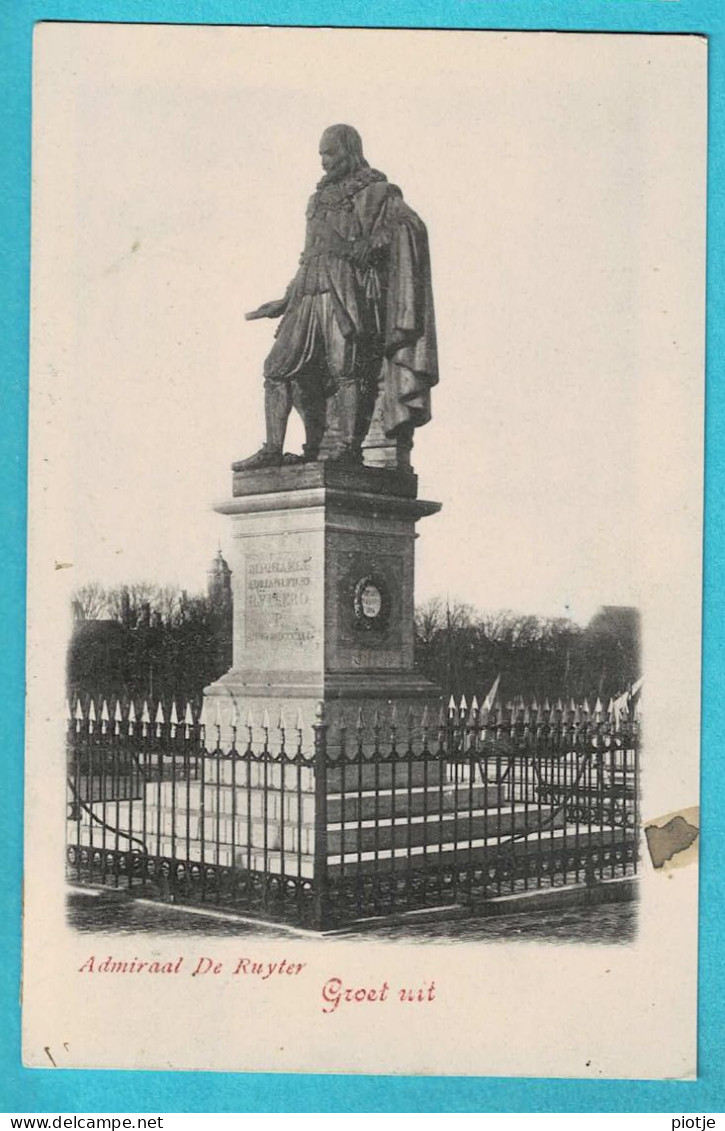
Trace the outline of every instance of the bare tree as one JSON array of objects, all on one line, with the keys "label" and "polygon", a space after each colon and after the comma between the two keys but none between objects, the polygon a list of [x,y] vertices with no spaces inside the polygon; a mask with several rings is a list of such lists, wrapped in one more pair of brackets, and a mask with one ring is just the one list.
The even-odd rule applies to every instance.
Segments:
[{"label": "bare tree", "polygon": [[92,621],[101,619],[108,611],[107,595],[105,589],[97,582],[90,582],[74,590],[72,600],[75,617],[79,620]]},{"label": "bare tree", "polygon": [[156,584],[147,582],[140,582],[127,585],[117,586],[108,590],[107,595],[107,604],[109,615],[120,623],[129,628],[137,627],[150,619],[152,611],[160,615],[161,611],[157,603],[159,595],[166,587],[161,587]]},{"label": "bare tree", "polygon": [[182,612],[182,594],[180,589],[173,585],[158,586],[151,600],[152,605],[160,614],[163,622],[167,625],[173,625],[179,622]]},{"label": "bare tree", "polygon": [[435,596],[417,607],[415,611],[415,626],[416,638],[421,647],[426,648],[433,644],[438,636],[446,627],[446,620],[445,605],[442,599]]}]

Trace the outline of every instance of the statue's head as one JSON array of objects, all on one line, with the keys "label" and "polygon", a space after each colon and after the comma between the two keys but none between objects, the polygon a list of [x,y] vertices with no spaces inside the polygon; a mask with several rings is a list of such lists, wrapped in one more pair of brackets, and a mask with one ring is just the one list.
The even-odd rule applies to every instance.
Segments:
[{"label": "statue's head", "polygon": [[323,168],[328,178],[337,179],[368,165],[363,155],[362,141],[359,133],[354,127],[343,124],[337,124],[327,128],[322,135],[319,148]]}]

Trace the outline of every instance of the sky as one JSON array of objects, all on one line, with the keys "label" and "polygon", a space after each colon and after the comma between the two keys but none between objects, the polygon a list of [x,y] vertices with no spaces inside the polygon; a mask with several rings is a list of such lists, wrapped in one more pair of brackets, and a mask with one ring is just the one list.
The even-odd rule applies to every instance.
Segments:
[{"label": "sky", "polygon": [[[602,604],[642,605],[653,586],[665,594],[672,576],[656,568],[668,553],[668,522],[698,538],[704,274],[704,73],[695,44],[673,37],[521,33],[456,33],[41,25],[36,33],[34,168],[31,482],[38,497],[51,490],[58,513],[51,555],[73,585],[151,580],[200,590],[217,547],[229,549],[229,525],[212,507],[231,493],[230,463],[257,450],[263,438],[262,367],[275,324],[243,321],[244,312],[284,293],[303,245],[305,204],[321,173],[317,151],[320,134],[333,121],[357,126],[369,161],[398,186],[429,228],[441,371],[430,424],[417,432],[413,458],[422,497],[442,502],[441,514],[420,521],[416,555],[418,601],[436,595],[473,604],[585,620]],[[287,446],[299,448],[302,428],[294,422]]]}]

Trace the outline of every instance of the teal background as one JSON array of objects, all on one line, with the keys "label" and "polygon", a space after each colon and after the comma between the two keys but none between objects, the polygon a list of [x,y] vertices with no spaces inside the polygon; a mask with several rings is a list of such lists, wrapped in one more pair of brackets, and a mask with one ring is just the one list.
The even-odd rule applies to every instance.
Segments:
[{"label": "teal background", "polygon": [[[0,1032],[0,1109],[5,1112],[404,1112],[651,1111],[692,1113],[725,1111],[725,972],[721,936],[723,905],[720,860],[725,860],[725,819],[718,736],[723,732],[723,673],[725,669],[725,525],[723,501],[725,494],[725,394],[722,371],[725,342],[725,0],[371,0],[234,2],[230,0],[0,0],[0,335],[4,358],[0,376],[0,530],[3,582],[0,593],[0,675],[5,739],[2,748],[4,795],[0,813],[1,870],[4,881],[0,898]],[[39,20],[341,26],[494,28],[707,34],[709,41],[708,329],[703,720],[702,737],[702,808],[699,1031],[699,1072],[697,1082],[650,1082],[238,1074],[27,1070],[21,1066],[19,997],[22,847],[24,653],[30,196],[31,52],[33,24]],[[677,711],[677,687],[672,688],[672,710]],[[653,1031],[652,1041],[666,1040],[668,1035]]]}]

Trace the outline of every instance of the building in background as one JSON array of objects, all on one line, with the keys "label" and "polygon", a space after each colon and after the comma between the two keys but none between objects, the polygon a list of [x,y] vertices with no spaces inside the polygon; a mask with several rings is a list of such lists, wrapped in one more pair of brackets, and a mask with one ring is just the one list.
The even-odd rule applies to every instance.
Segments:
[{"label": "building in background", "polygon": [[216,677],[226,672],[232,664],[233,597],[231,580],[232,573],[219,548],[207,574],[207,593],[213,630]]},{"label": "building in background", "polygon": [[73,600],[74,627],[68,651],[67,673],[69,698],[109,696],[155,700],[177,698],[200,702],[204,687],[228,670],[232,660],[232,603],[231,572],[219,549],[207,573],[207,593],[192,595],[175,587],[144,583],[105,588],[94,582],[78,589]]}]

